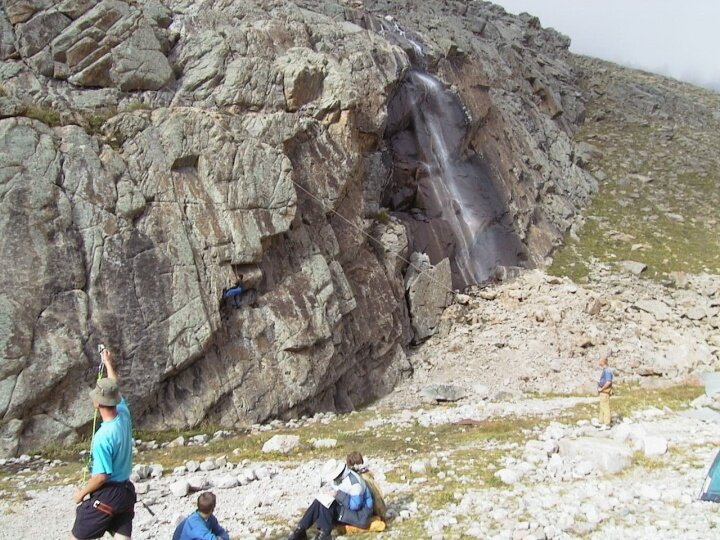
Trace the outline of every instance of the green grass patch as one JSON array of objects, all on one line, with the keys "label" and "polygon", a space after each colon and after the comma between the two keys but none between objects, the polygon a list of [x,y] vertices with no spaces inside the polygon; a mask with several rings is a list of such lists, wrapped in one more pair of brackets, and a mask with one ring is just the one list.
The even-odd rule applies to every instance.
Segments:
[{"label": "green grass patch", "polygon": [[29,105],[23,115],[27,117],[44,123],[50,127],[56,127],[62,125],[61,117],[59,112],[51,108],[34,105]]},{"label": "green grass patch", "polygon": [[[679,410],[687,407],[690,402],[701,395],[704,391],[703,387],[692,385],[676,385],[654,389],[643,388],[635,386],[625,387],[618,385],[615,395],[611,399],[611,409],[613,417],[618,417],[622,418],[631,416],[633,413],[653,407],[660,409],[667,407],[673,410]],[[577,405],[562,412],[559,417],[563,422],[572,423],[582,420],[588,420],[598,415],[598,405],[595,403]]]},{"label": "green grass patch", "polygon": [[96,135],[101,134],[103,125],[111,118],[117,114],[117,110],[103,110],[92,114],[88,114],[85,118],[87,124],[86,129],[89,134]]},{"label": "green grass patch", "polygon": [[647,457],[642,451],[638,451],[633,455],[632,460],[633,465],[650,471],[664,469],[668,468],[668,460],[661,457]]},{"label": "green grass patch", "polygon": [[685,408],[690,402],[704,393],[704,387],[692,385],[674,385],[662,388],[650,389],[635,387],[625,388],[619,387],[616,394],[611,400],[613,413],[623,416],[629,416],[634,412],[652,407],[660,408],[667,407],[673,410],[679,410]]},{"label": "green grass patch", "polygon": [[390,215],[388,209],[382,208],[376,213],[372,215],[371,214],[371,218],[383,224],[388,224],[390,221]]},{"label": "green grass patch", "polygon": [[145,111],[151,110],[151,107],[147,104],[141,101],[133,101],[124,108],[122,112],[126,112]]}]

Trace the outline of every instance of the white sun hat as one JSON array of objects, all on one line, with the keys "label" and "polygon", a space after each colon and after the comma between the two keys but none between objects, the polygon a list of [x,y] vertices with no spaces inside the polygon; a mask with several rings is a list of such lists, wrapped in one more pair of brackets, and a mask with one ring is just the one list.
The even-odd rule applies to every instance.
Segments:
[{"label": "white sun hat", "polygon": [[329,459],[324,465],[322,469],[321,476],[321,480],[324,482],[331,482],[333,481],[342,474],[345,468],[345,462],[334,459]]}]

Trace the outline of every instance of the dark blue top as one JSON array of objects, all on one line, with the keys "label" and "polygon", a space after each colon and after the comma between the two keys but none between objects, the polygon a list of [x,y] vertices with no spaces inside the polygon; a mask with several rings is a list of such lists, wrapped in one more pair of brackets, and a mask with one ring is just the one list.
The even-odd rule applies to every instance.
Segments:
[{"label": "dark blue top", "polygon": [[225,290],[222,294],[223,298],[229,298],[237,296],[243,293],[245,290],[242,286],[238,285],[229,288]]}]

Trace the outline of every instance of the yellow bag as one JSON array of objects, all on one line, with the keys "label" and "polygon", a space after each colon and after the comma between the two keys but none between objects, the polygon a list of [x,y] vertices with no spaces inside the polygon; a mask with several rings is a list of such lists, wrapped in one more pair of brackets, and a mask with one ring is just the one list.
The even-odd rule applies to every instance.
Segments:
[{"label": "yellow bag", "polygon": [[370,532],[381,532],[385,530],[387,524],[378,516],[373,516],[370,521],[367,529],[360,528],[349,524],[341,524],[336,527],[336,529],[340,535],[349,535]]}]

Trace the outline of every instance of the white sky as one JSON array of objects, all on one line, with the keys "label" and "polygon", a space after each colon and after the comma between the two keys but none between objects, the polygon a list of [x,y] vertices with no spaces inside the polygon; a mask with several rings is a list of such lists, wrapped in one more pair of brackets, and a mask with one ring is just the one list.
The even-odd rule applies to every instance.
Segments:
[{"label": "white sky", "polygon": [[663,74],[704,86],[720,90],[720,0],[491,0],[511,13],[527,12],[539,17],[544,27],[552,27],[572,38],[571,51],[608,60],[625,65]]}]

